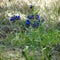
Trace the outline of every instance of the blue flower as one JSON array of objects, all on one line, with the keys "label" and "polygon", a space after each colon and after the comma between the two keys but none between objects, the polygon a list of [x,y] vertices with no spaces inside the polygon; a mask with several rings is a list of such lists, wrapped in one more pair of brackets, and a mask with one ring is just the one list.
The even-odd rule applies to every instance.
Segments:
[{"label": "blue flower", "polygon": [[26,20],[25,23],[28,28],[30,25],[30,21],[28,20]]},{"label": "blue flower", "polygon": [[30,19],[34,19],[34,15],[32,14],[33,15],[28,15],[27,18]]},{"label": "blue flower", "polygon": [[15,16],[15,15],[11,17],[10,20],[11,21],[19,20],[20,18],[20,16]]},{"label": "blue flower", "polygon": [[32,25],[33,28],[36,28],[34,27],[38,28],[39,26],[39,22],[35,21],[34,22]]},{"label": "blue flower", "polygon": [[40,17],[37,13],[35,17],[37,20],[40,20]]},{"label": "blue flower", "polygon": [[15,19],[18,20],[20,19],[20,16],[15,16]]},{"label": "blue flower", "polygon": [[15,16],[12,16],[10,19],[10,21],[14,21],[15,20]]}]

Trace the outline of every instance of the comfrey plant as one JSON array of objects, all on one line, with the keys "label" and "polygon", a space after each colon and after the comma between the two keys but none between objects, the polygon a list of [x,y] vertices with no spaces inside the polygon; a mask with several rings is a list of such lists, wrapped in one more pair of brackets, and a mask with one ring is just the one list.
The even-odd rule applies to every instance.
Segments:
[{"label": "comfrey plant", "polygon": [[[28,31],[31,26],[31,29],[35,30],[36,27],[36,29],[40,27],[42,21],[42,24],[45,20],[43,17],[42,20],[39,14],[38,15],[38,10],[35,14],[35,12],[32,5],[31,4],[30,9],[33,9],[30,11],[33,11],[33,13],[29,14],[26,16],[26,21],[25,19],[24,24],[25,26],[23,27],[28,28]],[[23,18],[22,17],[14,15],[11,17],[10,16],[10,21],[13,22],[19,20],[21,19],[19,18]],[[23,53],[23,55],[26,59],[27,60],[34,60],[30,58],[29,57],[27,51],[28,50],[23,50],[22,55]],[[34,48],[34,44],[36,43],[35,40],[33,42],[33,38],[31,42],[30,42],[32,45],[32,49],[35,49]],[[28,35],[27,34],[29,33],[24,33],[26,34],[26,38],[24,39],[29,39]],[[36,34],[35,33],[35,31],[34,31],[32,35]],[[38,36],[38,35],[39,34],[35,35]],[[23,24],[22,23],[22,25],[23,25]],[[39,31],[39,30],[38,29],[38,31]],[[30,36],[30,35],[29,34],[29,36]],[[25,36],[24,35],[24,37],[25,37]],[[35,39],[35,38],[34,37],[34,39]],[[31,39],[30,38],[30,40],[31,40]],[[34,51],[35,50],[33,50],[33,51]]]}]

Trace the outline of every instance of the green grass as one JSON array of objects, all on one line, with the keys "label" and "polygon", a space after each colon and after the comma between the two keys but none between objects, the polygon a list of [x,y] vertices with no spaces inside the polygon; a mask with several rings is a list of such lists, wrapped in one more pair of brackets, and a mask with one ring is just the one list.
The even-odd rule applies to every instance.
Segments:
[{"label": "green grass", "polygon": [[[15,48],[16,49],[16,48],[19,48],[20,46],[23,47],[22,52],[24,50],[24,54],[21,53],[26,58],[26,60],[33,60],[36,59],[35,57],[35,51],[38,51],[39,52],[39,54],[36,54],[40,56],[40,58],[39,57],[37,58],[39,60],[39,59],[44,60],[46,58],[46,60],[48,59],[49,60],[50,59],[51,60],[51,59],[48,54],[51,54],[49,53],[52,47],[52,45],[55,45],[60,43],[60,31],[56,29],[55,31],[54,28],[52,29],[50,26],[49,29],[47,29],[47,31],[45,30],[45,27],[42,26],[42,24],[40,24],[40,27],[36,29],[34,29],[31,27],[27,29],[25,32],[22,33],[21,31],[17,32],[16,33],[12,34],[11,33],[7,33],[7,36],[6,39],[2,39],[2,40],[0,40],[1,42],[3,42],[2,47],[1,48],[4,50],[4,49],[7,49],[8,48],[8,49],[12,49]],[[29,52],[30,49],[32,53],[32,58],[31,55],[29,55],[30,53]],[[5,48],[3,49],[2,47],[5,46]],[[26,46],[28,46],[28,48],[26,49]],[[45,57],[45,54],[46,54],[46,57]],[[39,55],[40,53],[41,55]],[[20,27],[18,26],[18,27]],[[45,52],[45,53],[44,53]],[[7,56],[8,57],[8,56]],[[2,59],[1,59],[2,60]],[[8,60],[8,59],[7,60]]]}]

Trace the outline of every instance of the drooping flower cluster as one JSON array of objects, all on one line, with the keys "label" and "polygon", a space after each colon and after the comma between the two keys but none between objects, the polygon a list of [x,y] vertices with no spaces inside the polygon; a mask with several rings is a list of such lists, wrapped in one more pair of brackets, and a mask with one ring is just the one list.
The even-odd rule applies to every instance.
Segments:
[{"label": "drooping flower cluster", "polygon": [[10,21],[20,20],[20,16],[18,15],[19,16],[15,15],[11,17],[10,16]]},{"label": "drooping flower cluster", "polygon": [[30,19],[34,19],[34,15],[32,14],[33,15],[28,15],[27,18]]},{"label": "drooping flower cluster", "polygon": [[[26,26],[30,26],[30,23],[33,28],[38,28],[40,23],[40,17],[37,13],[34,17],[33,13],[32,15],[28,15],[27,17],[28,21],[27,19],[25,23],[26,23]],[[32,21],[33,21],[33,22],[32,23]]]}]

